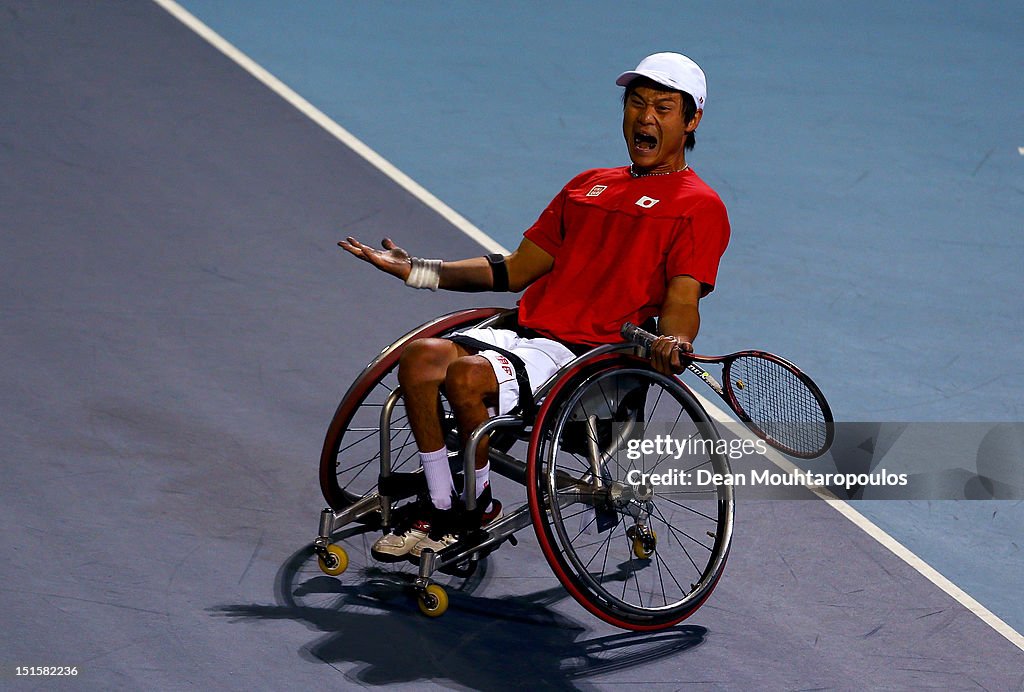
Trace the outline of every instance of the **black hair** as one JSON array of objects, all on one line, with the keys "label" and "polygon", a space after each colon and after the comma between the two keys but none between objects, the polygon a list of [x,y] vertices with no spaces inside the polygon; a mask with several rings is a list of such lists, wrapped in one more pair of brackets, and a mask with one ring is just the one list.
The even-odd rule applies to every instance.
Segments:
[{"label": "black hair", "polygon": [[[686,124],[692,120],[698,110],[694,98],[689,93],[671,88],[661,84],[649,78],[640,76],[632,80],[625,88],[622,95],[622,103],[624,108],[629,97],[636,88],[645,87],[668,93],[677,93],[681,95],[683,108],[683,120]],[[684,147],[687,152],[695,147],[695,132],[689,132]]]}]

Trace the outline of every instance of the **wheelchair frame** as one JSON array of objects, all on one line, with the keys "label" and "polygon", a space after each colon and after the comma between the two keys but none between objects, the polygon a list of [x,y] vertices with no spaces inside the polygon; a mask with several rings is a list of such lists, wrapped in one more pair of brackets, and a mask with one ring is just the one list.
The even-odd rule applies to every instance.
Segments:
[{"label": "wheelchair frame", "polygon": [[[734,500],[731,486],[715,486],[716,517],[670,502],[715,523],[715,529],[704,531],[713,543],[709,546],[672,525],[659,511],[669,549],[673,539],[701,576],[678,601],[669,604],[656,534],[642,520],[645,510],[649,525],[658,519],[650,513],[657,493],[649,483],[632,484],[612,479],[609,462],[644,416],[650,386],[661,387],[658,402],[667,391],[684,413],[709,441],[719,440],[714,424],[690,389],[678,379],[658,374],[639,356],[636,345],[623,343],[596,347],[568,363],[537,390],[535,396],[541,403],[532,422],[510,414],[492,417],[470,433],[463,449],[449,440],[449,457],[462,460],[467,511],[475,509],[475,458],[483,437],[506,429],[517,432],[518,440],[529,440],[527,460],[521,460],[492,444],[489,450],[491,471],[526,486],[528,502],[479,530],[473,530],[439,553],[424,549],[414,585],[420,610],[428,616],[440,616],[447,608],[447,594],[432,578],[437,570],[468,577],[482,559],[506,541],[516,545],[515,533],[532,524],[546,559],[559,581],[582,606],[606,622],[630,630],[658,630],[675,624],[692,614],[709,596],[721,577],[732,540]],[[321,511],[319,533],[313,544],[322,571],[335,577],[344,571],[349,560],[343,548],[331,542],[331,535],[352,522],[378,524],[385,532],[393,525],[392,513],[406,497],[395,498],[381,494],[376,486],[354,492],[340,485],[338,477],[345,433],[379,438],[379,484],[385,484],[394,472],[391,446],[395,439],[391,422],[402,395],[399,387],[392,388],[381,404],[366,404],[369,394],[394,370],[405,345],[415,339],[442,336],[467,327],[500,326],[515,316],[515,309],[481,308],[450,313],[419,326],[384,349],[359,375],[340,403],[325,438],[320,467],[321,488],[329,506]],[[592,575],[595,555],[586,560],[586,544],[573,545],[585,530],[571,537],[565,522],[581,515],[583,520],[594,514],[599,534],[602,520],[617,527],[620,517],[635,521],[624,533],[633,550],[624,574]],[[609,411],[627,408],[627,419],[611,424],[610,438],[601,450],[599,427],[603,425],[607,439],[610,420],[589,413],[584,420],[569,420],[586,410],[585,397],[598,395]],[[652,558],[662,582],[663,605],[644,603],[637,573],[651,566]],[[608,397],[603,384],[617,384],[624,379],[639,394],[639,406],[629,413],[625,398]],[[377,429],[352,426],[352,422],[362,406],[380,407]],[[572,429],[585,428],[586,464],[567,447]],[[702,569],[684,544],[684,537],[710,552]],[[707,461],[717,473],[729,474],[728,458],[713,451]],[[626,600],[626,586],[631,576],[636,582],[637,598]],[[605,583],[623,581],[622,596],[609,592]],[[666,570],[680,592],[686,589],[666,565]]]}]

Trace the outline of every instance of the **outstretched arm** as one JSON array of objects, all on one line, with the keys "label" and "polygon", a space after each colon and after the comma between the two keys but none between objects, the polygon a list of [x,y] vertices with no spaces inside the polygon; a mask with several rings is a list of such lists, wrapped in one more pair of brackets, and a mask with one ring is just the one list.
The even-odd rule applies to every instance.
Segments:
[{"label": "outstretched arm", "polygon": [[[484,256],[460,260],[441,262],[439,288],[467,292],[492,290],[494,286],[491,265]],[[404,281],[408,279],[412,268],[412,257],[387,237],[383,241],[381,250],[360,242],[351,236],[337,244],[353,255]],[[538,246],[524,238],[517,249],[506,258],[510,291],[518,292],[549,271],[553,264],[553,258]]]}]

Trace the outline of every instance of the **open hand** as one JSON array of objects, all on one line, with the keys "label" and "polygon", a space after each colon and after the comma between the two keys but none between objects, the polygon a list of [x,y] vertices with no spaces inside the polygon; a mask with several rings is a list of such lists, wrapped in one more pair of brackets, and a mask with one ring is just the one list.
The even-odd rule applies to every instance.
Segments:
[{"label": "open hand", "polygon": [[407,279],[411,270],[411,259],[409,253],[399,247],[389,238],[384,238],[382,242],[383,251],[364,244],[352,237],[348,237],[344,240],[337,242],[339,246],[355,256],[374,265],[379,269],[403,280]]}]

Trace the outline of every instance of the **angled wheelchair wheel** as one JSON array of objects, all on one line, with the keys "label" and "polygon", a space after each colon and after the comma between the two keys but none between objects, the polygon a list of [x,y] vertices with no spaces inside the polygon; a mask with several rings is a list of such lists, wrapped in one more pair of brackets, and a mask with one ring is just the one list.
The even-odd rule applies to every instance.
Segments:
[{"label": "angled wheelchair wheel", "polygon": [[531,439],[527,471],[527,491],[534,528],[545,557],[562,584],[579,603],[606,622],[630,630],[653,630],[668,627],[688,617],[707,599],[721,577],[731,542],[734,514],[733,487],[716,482],[715,475],[731,472],[714,425],[691,391],[677,379],[655,372],[645,360],[615,353],[577,366],[558,381],[540,407]]},{"label": "angled wheelchair wheel", "polygon": [[[336,411],[327,432],[320,460],[320,482],[323,495],[329,506],[336,511],[343,510],[362,497],[376,491],[381,465],[382,454],[389,454],[392,472],[415,472],[419,467],[418,454],[401,398],[392,396],[397,386],[397,366],[405,345],[413,339],[443,336],[457,329],[471,326],[485,319],[508,311],[501,308],[480,308],[452,313],[425,324],[407,334],[386,348],[367,366],[345,394]],[[441,401],[442,426],[454,431],[454,421],[445,401]],[[382,440],[382,414],[387,413],[389,432],[386,440]]]}]

